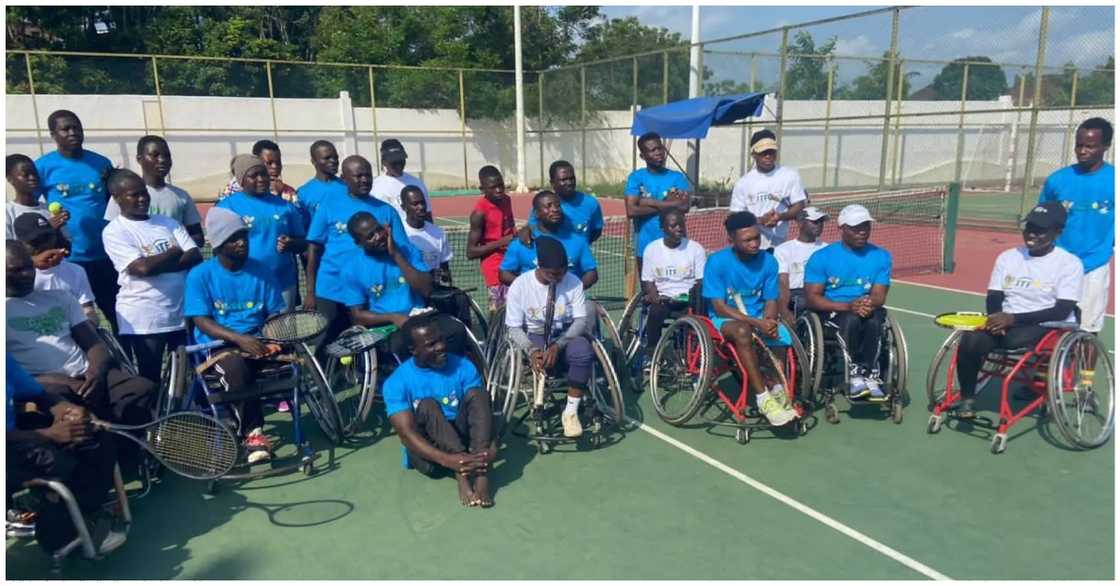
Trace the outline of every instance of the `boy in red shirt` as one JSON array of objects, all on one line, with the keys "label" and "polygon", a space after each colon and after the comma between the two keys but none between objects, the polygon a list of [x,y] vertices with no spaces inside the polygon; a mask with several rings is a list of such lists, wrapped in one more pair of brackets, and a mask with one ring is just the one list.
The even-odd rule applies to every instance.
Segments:
[{"label": "boy in red shirt", "polygon": [[506,193],[503,176],[495,166],[487,165],[479,170],[480,189],[483,195],[473,209],[470,216],[470,227],[467,246],[467,257],[471,259],[481,259],[482,273],[489,293],[490,311],[494,311],[504,303],[507,287],[499,282],[499,266],[507,248],[514,236],[515,226],[510,196]]}]

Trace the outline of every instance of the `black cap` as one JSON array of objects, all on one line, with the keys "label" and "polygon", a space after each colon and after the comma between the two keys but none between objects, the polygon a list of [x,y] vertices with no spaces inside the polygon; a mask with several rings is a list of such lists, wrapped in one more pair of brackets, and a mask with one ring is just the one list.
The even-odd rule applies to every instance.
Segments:
[{"label": "black cap", "polygon": [[1024,220],[1025,223],[1035,225],[1045,229],[1056,227],[1064,227],[1067,217],[1067,211],[1060,201],[1049,201],[1037,205],[1029,212]]},{"label": "black cap", "polygon": [[16,218],[13,224],[13,229],[17,239],[26,242],[32,241],[42,236],[50,234],[55,234],[55,230],[43,215],[36,213],[25,213]]},{"label": "black cap", "polygon": [[382,160],[388,162],[401,162],[406,160],[407,155],[403,146],[398,139],[386,139],[381,144],[380,151]]}]

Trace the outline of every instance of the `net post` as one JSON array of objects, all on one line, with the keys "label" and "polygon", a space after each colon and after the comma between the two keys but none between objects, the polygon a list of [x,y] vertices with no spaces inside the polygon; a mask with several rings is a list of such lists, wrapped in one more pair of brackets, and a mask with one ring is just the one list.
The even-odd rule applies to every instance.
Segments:
[{"label": "net post", "polygon": [[943,272],[952,273],[955,267],[955,262],[954,254],[958,220],[961,185],[958,181],[949,184],[948,194],[945,213],[942,257],[943,263]]}]

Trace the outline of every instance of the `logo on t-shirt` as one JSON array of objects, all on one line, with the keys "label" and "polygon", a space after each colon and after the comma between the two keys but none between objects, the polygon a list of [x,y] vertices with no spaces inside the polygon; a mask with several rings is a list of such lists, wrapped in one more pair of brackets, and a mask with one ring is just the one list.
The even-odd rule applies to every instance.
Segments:
[{"label": "logo on t-shirt", "polygon": [[849,287],[853,286],[868,290],[872,289],[872,283],[871,279],[866,279],[861,277],[851,278],[841,278],[837,276],[832,276],[827,279],[827,289],[837,289],[843,287]]},{"label": "logo on t-shirt", "polygon": [[165,239],[161,239],[154,242],[150,245],[141,244],[140,247],[145,257],[148,257],[163,253],[171,248],[171,242]]},{"label": "logo on t-shirt", "polygon": [[19,331],[28,331],[33,332],[41,336],[54,335],[64,333],[67,322],[64,309],[56,307],[39,316],[10,318],[8,321],[9,326]]},{"label": "logo on t-shirt", "polygon": [[214,308],[218,313],[220,315],[224,315],[228,312],[237,311],[252,310],[260,305],[252,300],[241,302],[228,303],[221,300],[215,300],[213,303]]},{"label": "logo on t-shirt", "polygon": [[1027,276],[1019,277],[1012,275],[1005,275],[1003,285],[1005,289],[1042,289],[1047,286],[1041,281]]},{"label": "logo on t-shirt", "polygon": [[338,235],[344,235],[347,231],[347,227],[345,222],[336,222],[334,225],[335,230]]}]

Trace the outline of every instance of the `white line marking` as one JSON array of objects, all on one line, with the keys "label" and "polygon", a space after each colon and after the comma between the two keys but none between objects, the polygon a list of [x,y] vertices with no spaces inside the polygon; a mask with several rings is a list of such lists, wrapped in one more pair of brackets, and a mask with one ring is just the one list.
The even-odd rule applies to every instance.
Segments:
[{"label": "white line marking", "polygon": [[456,225],[467,225],[470,223],[463,221],[448,217],[439,217],[438,220],[442,222],[450,222]]},{"label": "white line marking", "polygon": [[627,418],[632,424],[636,424],[640,429],[675,447],[768,496],[794,509],[921,574],[931,579],[949,581],[951,578],[884,544],[766,485],[721,462],[710,456],[643,423]]},{"label": "white line marking", "polygon": [[[980,293],[972,291],[933,285],[898,279],[893,279],[894,282],[900,283],[912,286],[927,288],[944,291],[983,297],[986,297],[986,293]],[[1114,314],[1105,313],[1106,317],[1115,318]]]}]

